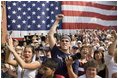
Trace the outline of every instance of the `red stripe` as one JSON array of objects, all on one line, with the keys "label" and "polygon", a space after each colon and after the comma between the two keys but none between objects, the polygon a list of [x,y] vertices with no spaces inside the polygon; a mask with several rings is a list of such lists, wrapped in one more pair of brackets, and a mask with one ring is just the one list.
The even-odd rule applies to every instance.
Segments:
[{"label": "red stripe", "polygon": [[[116,28],[118,26],[103,26],[98,24],[90,23],[63,23],[62,28],[65,29],[109,29],[111,27],[115,27]],[[116,29],[115,28],[115,30],[116,30]]]},{"label": "red stripe", "polygon": [[76,1],[62,1],[62,5],[75,5],[79,6],[77,5],[83,6],[87,6],[99,8],[109,10],[117,10],[117,6],[108,5],[95,3],[93,2],[88,2]]},{"label": "red stripe", "polygon": [[76,11],[64,11],[66,10],[62,11],[63,14],[67,16],[78,16],[89,17],[93,17],[98,18],[104,20],[117,20],[117,16],[111,16],[107,15],[109,16],[105,15],[104,15],[96,13],[90,12]]},{"label": "red stripe", "polygon": [[17,39],[19,41],[23,41],[25,39],[23,38],[14,38],[12,39]]}]

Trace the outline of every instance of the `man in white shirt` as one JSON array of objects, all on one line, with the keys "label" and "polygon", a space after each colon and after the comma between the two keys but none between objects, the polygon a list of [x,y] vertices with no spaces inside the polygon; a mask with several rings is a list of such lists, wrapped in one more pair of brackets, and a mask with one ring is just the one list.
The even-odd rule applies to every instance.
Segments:
[{"label": "man in white shirt", "polygon": [[105,63],[108,69],[108,77],[111,78],[117,78],[117,53],[116,49],[117,39],[117,35],[115,31],[111,31],[113,32],[111,33],[113,38],[112,42],[108,48],[108,55],[105,56]]}]

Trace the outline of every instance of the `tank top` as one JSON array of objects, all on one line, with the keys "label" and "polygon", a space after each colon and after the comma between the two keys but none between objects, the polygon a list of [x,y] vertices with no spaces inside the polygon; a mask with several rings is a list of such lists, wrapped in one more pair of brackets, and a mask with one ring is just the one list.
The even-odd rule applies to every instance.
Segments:
[{"label": "tank top", "polygon": [[[23,69],[19,66],[21,65],[18,65],[17,74],[18,74],[18,78],[35,78],[35,76],[37,73],[37,69],[32,70],[30,69]],[[33,63],[35,60],[36,56],[34,56],[31,63]]]}]

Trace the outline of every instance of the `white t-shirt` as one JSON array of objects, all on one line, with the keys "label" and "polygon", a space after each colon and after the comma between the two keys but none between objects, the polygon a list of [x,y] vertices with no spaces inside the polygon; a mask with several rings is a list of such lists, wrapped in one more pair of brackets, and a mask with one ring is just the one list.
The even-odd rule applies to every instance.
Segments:
[{"label": "white t-shirt", "polygon": [[[86,77],[85,73],[84,75],[82,75],[79,77],[77,78],[86,78]],[[102,78],[100,76],[96,75],[95,78]]]},{"label": "white t-shirt", "polygon": [[105,63],[108,69],[108,77],[111,78],[112,78],[112,74],[117,72],[117,65],[114,61],[114,59],[111,55],[107,55],[103,58],[105,59]]},{"label": "white t-shirt", "polygon": [[[37,69],[32,70],[28,69],[24,69],[23,78],[35,78],[36,74],[37,74]],[[21,74],[22,71],[22,67],[21,69],[20,65],[18,65],[17,74],[18,72],[18,78],[22,78],[21,77],[22,72]],[[35,62],[35,60],[36,56],[34,56],[31,63]]]}]

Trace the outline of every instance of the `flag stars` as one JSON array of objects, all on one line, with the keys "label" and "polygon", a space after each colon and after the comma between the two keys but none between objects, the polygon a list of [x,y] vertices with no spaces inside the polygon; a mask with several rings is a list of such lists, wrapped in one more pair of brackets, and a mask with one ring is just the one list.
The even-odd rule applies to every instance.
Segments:
[{"label": "flag stars", "polygon": [[21,22],[24,24],[27,22],[24,20]]},{"label": "flag stars", "polygon": [[39,6],[37,9],[38,10],[40,10]]},{"label": "flag stars", "polygon": [[16,3],[14,1],[13,6],[16,6]]},{"label": "flag stars", "polygon": [[45,24],[45,22],[46,21],[42,20],[42,24]]},{"label": "flag stars", "polygon": [[23,7],[26,7],[26,4],[24,2]]},{"label": "flag stars", "polygon": [[31,19],[31,16],[26,17],[29,19]]},{"label": "flag stars", "polygon": [[32,12],[32,15],[35,15],[36,13],[37,12]]},{"label": "flag stars", "polygon": [[40,16],[37,16],[37,19],[40,19]]},{"label": "flag stars", "polygon": [[16,23],[16,20],[14,19],[13,18],[12,23]]},{"label": "flag stars", "polygon": [[52,12],[51,10],[51,14],[54,14],[53,10]]},{"label": "flag stars", "polygon": [[18,23],[17,28],[21,28],[21,25],[19,24]]},{"label": "flag stars", "polygon": [[42,15],[45,15],[45,12],[42,12]]},{"label": "flag stars", "polygon": [[10,5],[8,8],[7,6],[8,10],[12,10],[11,9]]},{"label": "flag stars", "polygon": [[32,4],[33,8],[36,4],[34,3]]},{"label": "flag stars", "polygon": [[48,16],[45,18],[49,19],[51,17]]},{"label": "flag stars", "polygon": [[32,9],[30,7],[26,9],[29,11]]},{"label": "flag stars", "polygon": [[21,11],[21,7],[18,7],[18,11]]},{"label": "flag stars", "polygon": [[58,10],[58,7],[55,7],[56,10]]},{"label": "flag stars", "polygon": [[33,25],[35,23],[37,22],[34,20],[32,20]]},{"label": "flag stars", "polygon": [[8,18],[11,18],[10,14],[9,16],[8,14]]},{"label": "flag stars", "polygon": [[42,26],[39,24],[36,26],[39,28]]},{"label": "flag stars", "polygon": [[48,23],[47,27],[49,28],[50,26]]},{"label": "flag stars", "polygon": [[43,3],[42,6],[43,7],[46,5]]},{"label": "flag stars", "polygon": [[52,18],[51,22],[53,23],[54,21]]},{"label": "flag stars", "polygon": [[49,8],[46,8],[46,11],[49,11]]},{"label": "flag stars", "polygon": [[51,6],[54,6],[54,4],[51,4]]},{"label": "flag stars", "polygon": [[10,25],[8,25],[8,28],[10,28]]},{"label": "flag stars", "polygon": [[29,28],[31,28],[31,25],[26,26]]},{"label": "flag stars", "polygon": [[18,19],[21,19],[21,16],[17,16]]},{"label": "flag stars", "polygon": [[26,15],[26,12],[23,12],[23,15]]},{"label": "flag stars", "polygon": [[13,14],[17,14],[16,13],[15,9],[14,11],[12,11]]}]

